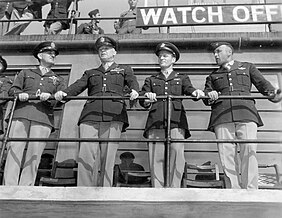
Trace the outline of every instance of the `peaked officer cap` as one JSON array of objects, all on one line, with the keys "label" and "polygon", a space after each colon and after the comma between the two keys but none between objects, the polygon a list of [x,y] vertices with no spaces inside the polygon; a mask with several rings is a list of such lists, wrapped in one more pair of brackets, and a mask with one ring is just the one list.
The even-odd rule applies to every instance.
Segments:
[{"label": "peaked officer cap", "polygon": [[33,51],[33,55],[35,58],[39,58],[37,57],[38,53],[40,53],[46,51],[54,51],[57,56],[59,53],[59,52],[54,42],[50,41],[44,41],[46,42],[42,42],[35,47]]},{"label": "peaked officer cap", "polygon": [[89,18],[90,17],[95,16],[97,16],[95,15],[99,13],[99,9],[95,9],[91,11],[88,13]]},{"label": "peaked officer cap", "polygon": [[234,49],[232,45],[228,42],[214,42],[210,44],[210,47],[213,52],[216,48],[217,48],[222,45],[225,45],[231,48],[233,52],[234,50]]},{"label": "peaked officer cap", "polygon": [[0,55],[0,62],[2,66],[1,68],[0,66],[0,72],[4,72],[7,68],[7,63],[5,59]]},{"label": "peaked officer cap", "polygon": [[98,38],[95,43],[95,47],[97,50],[102,46],[110,46],[116,49],[117,45],[117,42],[113,39],[107,36],[102,36]]},{"label": "peaked officer cap", "polygon": [[125,152],[120,155],[120,159],[129,159],[130,158],[131,159],[135,159],[135,156],[130,152]]},{"label": "peaked officer cap", "polygon": [[164,42],[159,44],[158,44],[155,51],[155,54],[158,55],[161,50],[163,50],[167,51],[171,53],[175,56],[177,62],[179,60],[180,56],[180,52],[178,48],[173,44],[169,42]]}]

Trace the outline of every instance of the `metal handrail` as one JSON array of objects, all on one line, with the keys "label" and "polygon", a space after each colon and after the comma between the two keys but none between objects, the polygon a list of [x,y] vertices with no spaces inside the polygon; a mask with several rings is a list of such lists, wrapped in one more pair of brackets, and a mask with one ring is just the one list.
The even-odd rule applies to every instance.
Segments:
[{"label": "metal handrail", "polygon": [[[100,138],[96,139],[90,138],[61,138],[57,139],[49,138],[10,138],[9,135],[11,125],[16,103],[18,98],[9,97],[1,98],[0,99],[7,100],[13,100],[13,104],[8,124],[8,127],[3,138],[3,142],[2,149],[0,155],[0,163],[2,163],[3,156],[6,145],[9,141],[33,141],[56,142],[148,142],[165,142],[165,164],[164,179],[165,177],[164,186],[169,188],[169,180],[170,176],[169,165],[170,150],[169,148],[171,143],[222,143],[226,142],[233,143],[264,143],[281,144],[282,140],[262,140],[258,139],[238,140],[223,140],[215,139],[211,140],[185,139],[172,139],[171,136],[170,126],[172,103],[173,99],[195,99],[195,97],[187,96],[174,96],[168,95],[166,96],[157,96],[157,99],[165,99],[167,103],[167,110],[166,114],[167,118],[167,125],[165,133],[165,138],[157,139],[124,139],[118,138],[104,139]],[[66,101],[73,100],[81,100],[98,99],[103,100],[120,99],[127,100],[130,98],[126,96],[67,96],[63,99]],[[275,96],[219,96],[219,99],[271,99]],[[37,100],[40,98],[32,96],[28,100]],[[147,97],[141,96],[137,99],[147,99]],[[201,99],[210,99],[206,95],[205,97],[201,97]],[[54,100],[54,97],[49,98]]]}]

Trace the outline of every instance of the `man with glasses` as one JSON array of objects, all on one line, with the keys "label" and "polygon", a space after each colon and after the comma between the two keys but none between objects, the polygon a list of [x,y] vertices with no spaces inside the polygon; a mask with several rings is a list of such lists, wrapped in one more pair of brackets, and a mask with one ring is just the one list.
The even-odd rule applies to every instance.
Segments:
[{"label": "man with glasses", "polygon": [[[51,69],[55,62],[56,57],[59,53],[54,42],[50,42],[46,41],[39,44],[33,51],[33,55],[39,62],[39,66],[33,69],[25,69],[19,72],[15,78],[12,86],[9,91],[10,96],[17,96],[19,101],[17,103],[14,113],[9,137],[14,138],[48,138],[51,132],[54,131],[54,121],[53,108],[56,102],[55,100],[49,100],[50,97],[58,91],[64,88],[64,83],[63,79],[55,74]],[[17,142],[9,142],[7,147],[8,151],[4,172],[4,185],[14,186],[19,185],[26,186],[30,186],[34,185],[39,164],[46,142],[40,141],[31,141],[29,142],[23,141]],[[20,174],[21,165],[26,144],[28,144],[23,166]],[[39,97],[40,100],[29,100],[30,97]]]}]

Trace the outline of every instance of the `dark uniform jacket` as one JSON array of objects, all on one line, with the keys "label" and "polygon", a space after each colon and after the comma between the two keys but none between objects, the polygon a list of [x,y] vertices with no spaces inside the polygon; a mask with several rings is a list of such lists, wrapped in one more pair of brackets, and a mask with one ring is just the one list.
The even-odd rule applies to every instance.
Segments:
[{"label": "dark uniform jacket", "polygon": [[[137,91],[139,90],[139,86],[135,76],[133,72],[132,68],[126,65],[119,65],[114,63],[105,71],[102,65],[96,69],[91,69],[84,72],[83,76],[65,90],[64,91],[70,96],[75,96],[81,93],[86,89],[88,89],[88,96],[124,96],[124,88],[126,84],[130,90],[133,89]],[[115,121],[119,121],[124,123],[123,130],[128,126],[128,118],[126,109],[126,105],[124,100],[88,100],[84,106],[79,119],[78,124],[86,122],[100,122]]]},{"label": "dark uniform jacket", "polygon": [[[236,95],[234,96],[243,95],[251,95],[251,90],[252,84],[257,88],[260,93],[266,96],[273,94],[275,88],[265,79],[257,68],[251,63],[234,61],[234,63],[229,71],[223,68],[219,68],[219,69],[211,73],[206,79],[205,88],[204,92],[207,93],[214,90],[221,93],[219,95]],[[219,124],[234,122],[246,122],[251,121],[257,123],[258,126],[262,126],[263,123],[259,115],[255,106],[255,101],[252,99],[232,99],[217,99],[211,106],[212,110],[208,130],[214,131],[214,127]],[[209,105],[209,100],[204,100],[205,105]]]},{"label": "dark uniform jacket", "polygon": [[[64,18],[68,18],[68,9],[70,6],[73,0],[54,0],[51,4],[51,8],[47,16],[47,19]],[[64,20],[60,21],[63,27],[63,30],[69,29],[70,27],[69,21],[67,20]],[[53,23],[58,21],[46,21],[44,25],[45,26],[49,26]]]},{"label": "dark uniform jacket", "polygon": [[96,24],[97,25],[93,25],[90,21],[89,23],[84,23],[79,26],[77,30],[77,34],[104,34],[104,30]]},{"label": "dark uniform jacket", "polygon": [[38,19],[42,18],[42,6],[48,4],[47,0],[34,0],[31,2],[27,2],[24,0],[21,2],[14,2],[9,4],[9,6],[6,11],[6,14],[8,18],[11,17],[11,14],[14,7],[20,14],[22,14],[27,11],[33,14],[34,16],[34,18]]},{"label": "dark uniform jacket", "polygon": [[[43,76],[39,68],[35,69],[26,69],[19,72],[15,78],[14,82],[12,86],[9,91],[9,95],[13,96],[17,95],[21,93],[28,93],[30,97],[34,97],[41,92],[45,92],[54,95],[56,92],[65,88],[65,85],[63,79],[55,74],[53,71],[50,71]],[[40,100],[31,100],[23,102],[18,101],[14,113],[13,119],[18,119],[20,118],[38,122],[47,125],[51,126],[54,131],[54,121],[53,108],[56,102],[55,100],[50,100],[41,102]]]},{"label": "dark uniform jacket", "polygon": [[[142,88],[141,95],[143,95],[147,92],[151,92],[156,93],[157,96],[162,95],[172,95],[177,96],[186,95],[190,95],[196,90],[192,85],[190,80],[188,76],[179,74],[173,71],[166,80],[165,76],[161,72],[145,79],[145,82]],[[144,137],[148,139],[148,131],[151,129],[165,129],[167,124],[166,111],[167,113],[167,103],[165,99],[158,99],[158,101],[153,103],[150,109],[144,133]],[[171,128],[180,128],[185,130],[185,138],[189,138],[191,136],[189,131],[187,119],[185,110],[182,103],[182,99],[173,99],[172,101],[171,124]],[[144,104],[144,98],[138,102],[140,102],[141,106],[146,107]]]},{"label": "dark uniform jacket", "polygon": [[[12,80],[5,76],[0,76],[0,97],[3,98],[8,97],[8,91],[13,83]],[[3,108],[7,102],[7,100],[0,99],[0,134],[3,134],[4,132],[3,122],[4,116]]]}]

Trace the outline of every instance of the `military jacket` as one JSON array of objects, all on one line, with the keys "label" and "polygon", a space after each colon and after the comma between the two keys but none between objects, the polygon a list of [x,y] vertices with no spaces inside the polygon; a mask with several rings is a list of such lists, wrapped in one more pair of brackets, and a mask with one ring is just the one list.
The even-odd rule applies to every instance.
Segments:
[{"label": "military jacket", "polygon": [[[0,97],[3,98],[8,97],[8,91],[12,84],[13,83],[12,80],[5,76],[0,76]],[[3,108],[7,102],[7,100],[0,99],[0,134],[3,134],[4,130],[3,123],[4,115]]]},{"label": "military jacket", "polygon": [[[139,86],[136,78],[131,67],[126,65],[119,65],[114,63],[105,71],[102,65],[96,69],[91,69],[84,72],[83,76],[65,90],[64,91],[70,96],[75,96],[81,93],[88,88],[88,96],[124,96],[124,89],[126,85],[131,90],[133,89],[137,91],[139,90]],[[126,105],[124,100],[88,100],[85,104],[78,122],[78,124],[86,122],[98,122],[119,121],[124,123],[123,130],[128,126],[128,118],[126,109]]]},{"label": "military jacket", "polygon": [[119,29],[116,30],[118,34],[123,34],[130,33],[137,34],[142,32],[141,28],[136,28],[136,19],[130,19],[127,17],[136,17],[136,9],[134,10],[129,10],[125,12],[124,12],[119,16],[121,17],[119,21]]},{"label": "military jacket", "polygon": [[[243,95],[247,96],[251,94],[252,83],[262,95],[268,96],[274,93],[275,88],[271,84],[270,82],[266,80],[258,69],[251,63],[234,61],[234,63],[229,70],[221,68],[211,73],[206,79],[205,88],[204,92],[207,93],[214,90],[221,93],[219,95],[236,95],[234,96]],[[251,121],[257,123],[258,127],[264,125],[261,119],[255,106],[255,101],[252,99],[219,99],[211,104],[211,115],[209,124],[208,128],[210,131],[214,131],[214,127],[220,124],[234,122],[246,122]],[[205,105],[209,105],[210,104],[208,100],[204,100]]]},{"label": "military jacket", "polygon": [[[47,16],[47,19],[62,18],[68,18],[68,9],[70,6],[73,0],[54,0],[51,4],[51,8]],[[70,25],[68,20],[61,20],[60,23],[61,21],[64,30],[69,29]],[[56,21],[46,21],[44,25],[45,26],[49,26]]]},{"label": "military jacket", "polygon": [[[28,93],[30,97],[34,97],[38,94],[45,92],[54,95],[56,92],[65,88],[65,84],[62,78],[58,76],[52,71],[50,71],[43,76],[39,68],[35,69],[25,69],[21,71],[17,74],[15,78],[12,86],[9,91],[9,95],[13,96],[17,95],[21,93]],[[54,114],[53,107],[57,101],[53,100],[43,101],[37,100],[31,100],[23,102],[19,101],[18,100],[15,110],[13,118],[15,119],[20,118],[38,122],[47,125],[51,126],[54,131]]]},{"label": "military jacket", "polygon": [[[179,74],[174,71],[166,78],[161,72],[157,74],[150,77],[146,78],[144,84],[142,88],[141,95],[143,95],[148,92],[156,93],[157,96],[162,95],[172,95],[177,96],[186,95],[190,95],[196,90],[193,86],[188,76]],[[165,99],[158,99],[158,101],[153,103],[150,109],[146,124],[144,133],[144,137],[148,138],[148,131],[151,129],[165,129],[167,124],[167,119],[166,115],[167,111],[167,103]],[[182,103],[182,99],[173,99],[172,101],[171,124],[171,128],[180,128],[185,130],[185,138],[189,138],[190,134],[185,110]],[[138,102],[140,102],[141,106],[146,107],[144,104],[144,98]]]}]

